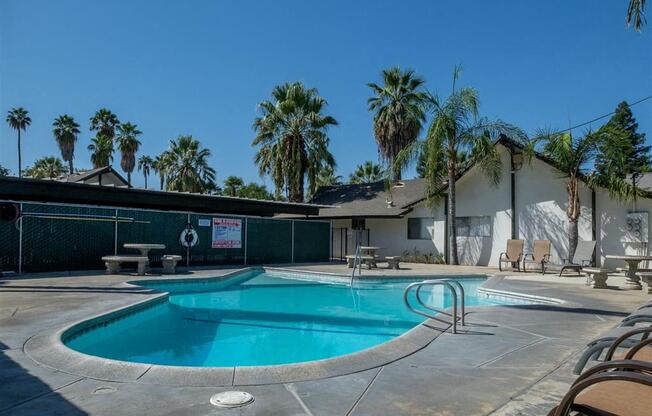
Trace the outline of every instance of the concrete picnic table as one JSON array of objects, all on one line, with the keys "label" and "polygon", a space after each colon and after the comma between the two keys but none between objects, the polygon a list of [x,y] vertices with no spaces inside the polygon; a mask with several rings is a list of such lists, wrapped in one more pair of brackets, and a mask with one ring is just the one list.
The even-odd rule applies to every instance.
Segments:
[{"label": "concrete picnic table", "polygon": [[646,255],[606,255],[605,258],[609,259],[625,261],[628,265],[628,269],[626,273],[626,284],[628,289],[635,290],[641,290],[642,286],[640,282],[640,276],[637,274],[639,262],[652,260],[652,256]]},{"label": "concrete picnic table", "polygon": [[376,259],[376,251],[377,251],[383,248],[382,247],[372,246],[360,246],[360,249],[362,252],[366,252],[367,255],[372,257],[372,260],[366,260],[367,265],[368,263],[369,268],[377,268]]},{"label": "concrete picnic table", "polygon": [[129,249],[134,249],[139,250],[142,256],[147,257],[150,250],[162,250],[167,247],[163,244],[151,244],[129,243],[125,243],[122,247]]}]

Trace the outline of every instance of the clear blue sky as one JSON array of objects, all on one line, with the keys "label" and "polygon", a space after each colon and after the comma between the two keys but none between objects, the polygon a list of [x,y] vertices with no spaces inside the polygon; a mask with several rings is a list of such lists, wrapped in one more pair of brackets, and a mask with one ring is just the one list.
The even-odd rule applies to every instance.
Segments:
[{"label": "clear blue sky", "polygon": [[[253,163],[252,125],[258,101],[268,98],[273,85],[297,79],[318,90],[330,102],[327,111],[341,123],[331,130],[331,149],[338,161],[338,172],[346,177],[363,159],[378,159],[366,102],[370,92],[365,83],[378,80],[380,69],[395,65],[412,68],[427,79],[428,88],[444,96],[449,92],[451,72],[455,64],[463,64],[462,83],[479,89],[482,114],[518,124],[530,134],[540,127],[563,128],[611,111],[622,98],[631,101],[652,94],[652,24],[641,35],[625,28],[627,0],[465,1],[218,1],[169,1],[1,0],[0,5],[0,109],[3,115],[0,130],[0,164],[16,171],[17,161],[15,133],[3,122],[8,108],[21,105],[30,111],[33,122],[24,138],[24,166],[45,155],[60,155],[50,130],[53,118],[65,112],[75,117],[83,128],[76,150],[76,167],[90,167],[88,119],[97,108],[108,107],[123,121],[136,122],[142,131],[142,153],[154,155],[166,149],[168,141],[182,134],[192,134],[213,151],[212,163],[220,181],[230,174],[260,181]],[[633,108],[641,128],[652,140],[652,100]],[[143,183],[141,174],[135,173],[136,185]]]}]

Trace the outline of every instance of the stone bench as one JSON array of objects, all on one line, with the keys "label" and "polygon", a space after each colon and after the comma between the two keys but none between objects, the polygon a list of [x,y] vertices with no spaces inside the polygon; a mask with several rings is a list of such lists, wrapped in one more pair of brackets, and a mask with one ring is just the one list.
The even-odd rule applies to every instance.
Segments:
[{"label": "stone bench", "polygon": [[388,269],[392,269],[399,270],[400,266],[399,262],[401,261],[401,257],[399,256],[389,256],[385,257],[385,260],[388,264]]},{"label": "stone bench", "polygon": [[[362,263],[367,265],[368,269],[370,269],[373,267],[377,267],[376,262],[376,257],[368,255],[363,255],[359,256],[359,258]],[[356,255],[346,255],[347,263],[348,268],[353,268],[354,263]]]},{"label": "stone bench", "polygon": [[182,256],[178,255],[163,255],[161,259],[162,259],[163,273],[166,274],[176,274],[176,268],[177,262],[182,260]]},{"label": "stone bench", "polygon": [[608,278],[608,269],[603,268],[585,267],[581,269],[587,276],[587,284],[592,283],[592,287],[596,289],[604,289],[608,288],[606,283]]},{"label": "stone bench", "polygon": [[145,275],[147,267],[149,263],[148,257],[137,255],[110,255],[102,257],[102,261],[104,261],[106,266],[106,274],[116,274],[120,272],[122,263],[137,263],[137,275]]},{"label": "stone bench", "polygon": [[648,271],[638,271],[637,274],[640,277],[643,282],[647,284],[647,292],[648,294],[652,294],[652,272]]}]

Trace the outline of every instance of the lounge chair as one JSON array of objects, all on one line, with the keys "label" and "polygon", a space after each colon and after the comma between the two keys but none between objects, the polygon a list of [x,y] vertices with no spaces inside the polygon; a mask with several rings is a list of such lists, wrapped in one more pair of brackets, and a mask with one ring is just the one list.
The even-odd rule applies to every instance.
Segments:
[{"label": "lounge chair", "polygon": [[575,411],[579,412],[584,415],[601,416],[617,415],[640,416],[649,416],[652,405],[652,363],[634,360],[619,360],[601,364],[591,369],[577,379],[557,407],[550,412],[548,416],[566,416]]},{"label": "lounge chair", "polygon": [[580,374],[590,359],[597,360],[601,355],[603,351],[607,350],[607,357],[611,356],[616,348],[630,348],[643,340],[647,339],[652,333],[652,326],[632,328],[631,326],[621,326],[613,329],[604,334],[587,344],[587,348],[583,352],[573,370],[573,374]]},{"label": "lounge chair", "polygon": [[511,263],[513,268],[515,268],[520,272],[520,265],[523,255],[524,240],[509,239],[511,240],[507,240],[507,245],[506,252],[501,253],[499,259],[499,270],[502,271],[502,263]]},{"label": "lounge chair", "polygon": [[549,240],[535,240],[533,246],[532,253],[527,253],[523,258],[523,270],[525,273],[527,269],[526,265],[530,264],[534,264],[541,268],[541,274],[545,274],[546,266],[549,261],[550,257],[550,253],[551,243]]},{"label": "lounge chair", "polygon": [[576,248],[572,261],[568,259],[561,259],[565,262],[559,267],[561,267],[559,275],[560,277],[566,269],[576,270],[579,276],[580,274],[581,276],[582,268],[587,266],[591,266],[593,261],[593,255],[596,243],[595,241],[579,241]]}]

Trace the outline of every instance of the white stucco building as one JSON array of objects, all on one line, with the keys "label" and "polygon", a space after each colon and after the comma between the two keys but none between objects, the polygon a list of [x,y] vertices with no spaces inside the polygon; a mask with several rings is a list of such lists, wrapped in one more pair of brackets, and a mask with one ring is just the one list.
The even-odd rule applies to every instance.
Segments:
[{"label": "white stucco building", "polygon": [[[490,184],[478,167],[472,167],[462,174],[457,181],[457,239],[460,264],[497,266],[500,253],[505,251],[507,239],[514,238],[525,240],[525,252],[530,251],[533,240],[542,239],[550,240],[552,263],[567,257],[568,249],[565,177],[544,158],[534,158],[531,163],[523,163],[518,146],[502,138],[496,143],[503,162],[501,180],[497,186]],[[355,251],[356,228],[363,227],[362,235],[363,243],[383,247],[380,255],[395,255],[410,251],[443,255],[447,252],[446,223],[446,205],[443,199],[433,207],[428,206],[425,197],[425,182],[421,179],[399,181],[388,193],[383,182],[358,185],[345,185],[320,188],[314,197],[313,202],[334,207],[320,210],[320,217],[332,220],[332,257],[339,258]],[[612,199],[605,189],[592,190],[583,183],[579,199],[582,205],[578,236],[582,240],[596,240],[596,260],[607,267],[623,266],[605,259],[606,254],[648,253],[649,223],[645,220],[652,207],[652,199],[640,198],[634,203],[622,203]],[[626,215],[635,211],[643,212],[644,228],[637,233],[628,228]],[[645,181],[641,179],[640,186],[645,188]]]}]

